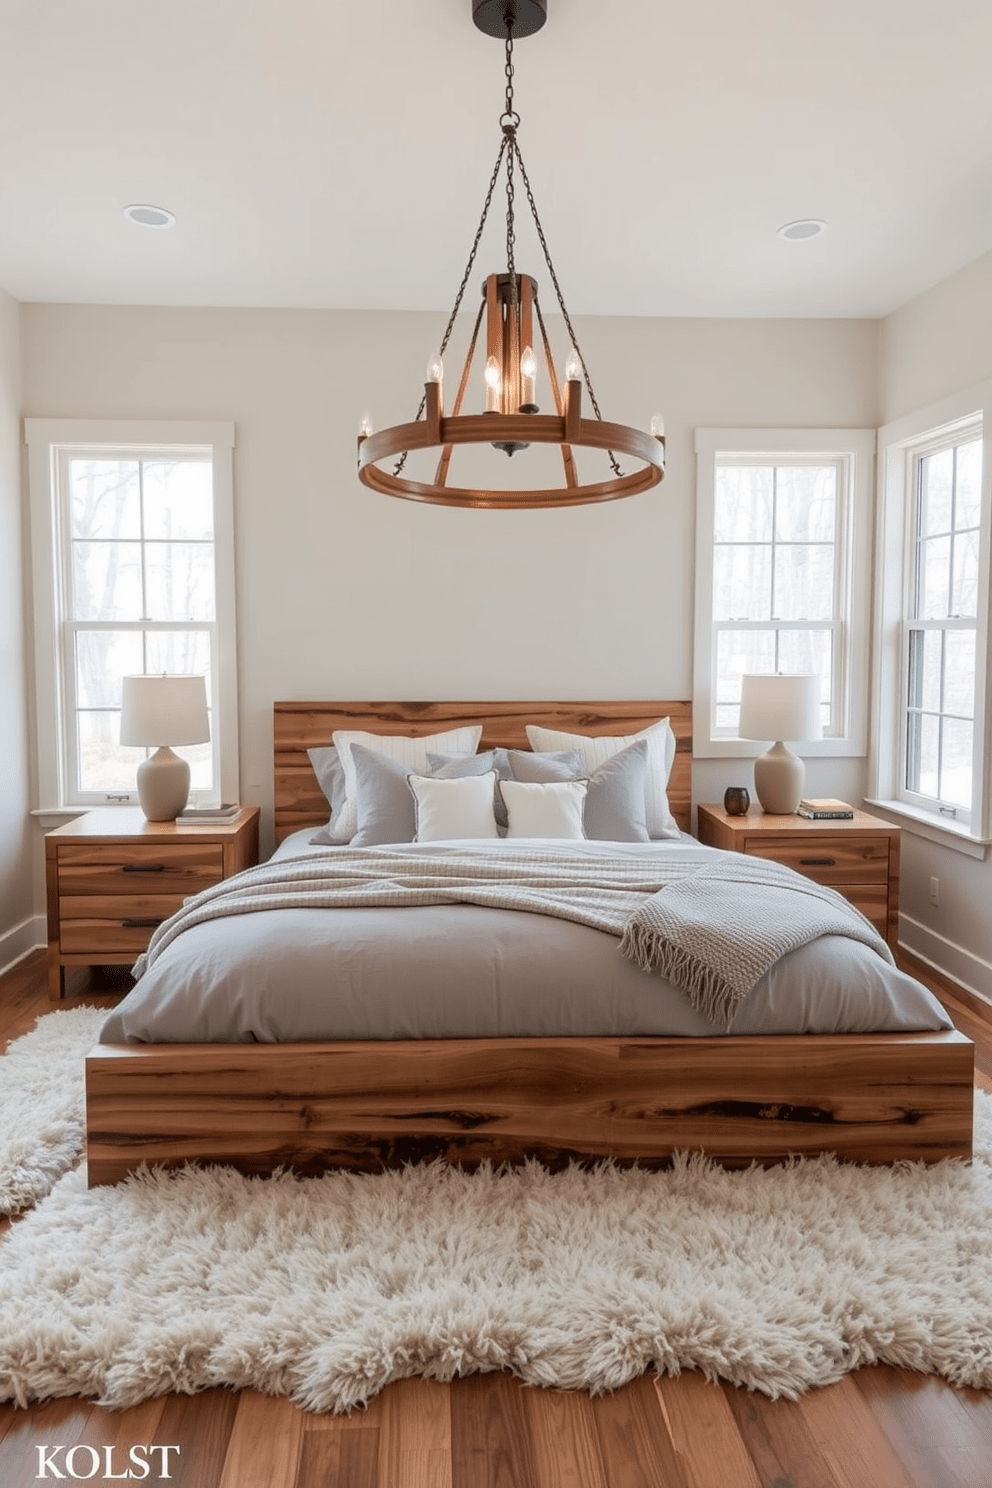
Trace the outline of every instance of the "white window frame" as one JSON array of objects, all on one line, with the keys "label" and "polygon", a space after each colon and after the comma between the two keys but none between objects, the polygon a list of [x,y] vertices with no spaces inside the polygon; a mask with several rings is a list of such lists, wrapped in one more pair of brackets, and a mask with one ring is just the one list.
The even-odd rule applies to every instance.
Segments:
[{"label": "white window frame", "polygon": [[794,459],[810,464],[819,457],[839,468],[837,553],[839,614],[834,661],[835,730],[828,738],[802,743],[802,756],[860,757],[867,754],[869,693],[864,664],[869,639],[875,431],[870,429],[764,429],[696,428],[697,471],[695,640],[694,649],[694,756],[701,758],[750,758],[762,753],[763,744],[717,733],[714,723],[713,672],[714,661],[713,576],[715,483],[717,465],[739,458],[742,463],[768,462],[783,465]]},{"label": "white window frame", "polygon": [[136,805],[138,792],[103,794],[75,792],[72,766],[74,745],[68,736],[70,683],[66,676],[63,640],[66,600],[61,552],[65,537],[64,501],[61,484],[67,454],[139,455],[198,452],[212,461],[213,482],[216,607],[212,676],[212,726],[217,746],[214,790],[192,799],[239,800],[239,764],[233,498],[234,424],[225,422],[125,421],[27,418],[24,422],[28,464],[32,564],[39,812]]},{"label": "white window frame", "polygon": [[[894,815],[906,829],[974,857],[983,858],[992,840],[992,636],[990,624],[992,481],[992,381],[988,381],[885,425],[879,432],[879,476],[874,653],[876,658],[876,683],[873,700],[873,737],[875,741],[869,790],[869,803]],[[981,429],[983,444],[982,513],[979,543],[979,592],[977,609],[973,779],[973,806],[970,818],[952,818],[904,790],[909,617],[919,458],[935,449],[962,441]]]}]

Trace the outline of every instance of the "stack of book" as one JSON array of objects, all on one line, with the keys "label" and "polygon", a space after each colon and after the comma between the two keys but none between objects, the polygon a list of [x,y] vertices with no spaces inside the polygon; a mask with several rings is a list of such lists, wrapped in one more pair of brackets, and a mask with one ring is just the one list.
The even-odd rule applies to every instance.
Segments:
[{"label": "stack of book", "polygon": [[834,798],[802,798],[797,809],[800,816],[810,819],[818,820],[825,819],[854,819],[854,810],[848,803]]},{"label": "stack of book", "polygon": [[189,806],[182,811],[178,819],[181,822],[229,822],[235,820],[242,810],[238,803],[223,803],[216,807],[201,806]]}]

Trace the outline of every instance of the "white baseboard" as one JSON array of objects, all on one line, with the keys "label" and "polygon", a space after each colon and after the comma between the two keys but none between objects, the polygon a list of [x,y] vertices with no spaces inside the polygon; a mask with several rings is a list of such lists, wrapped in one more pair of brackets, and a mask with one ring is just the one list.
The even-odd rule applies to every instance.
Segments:
[{"label": "white baseboard", "polygon": [[899,914],[899,943],[907,950],[963,986],[966,990],[992,1003],[992,964],[909,917],[904,913]]},{"label": "white baseboard", "polygon": [[33,915],[8,931],[0,933],[0,976],[10,970],[22,959],[32,951],[47,945],[47,921],[45,915]]}]

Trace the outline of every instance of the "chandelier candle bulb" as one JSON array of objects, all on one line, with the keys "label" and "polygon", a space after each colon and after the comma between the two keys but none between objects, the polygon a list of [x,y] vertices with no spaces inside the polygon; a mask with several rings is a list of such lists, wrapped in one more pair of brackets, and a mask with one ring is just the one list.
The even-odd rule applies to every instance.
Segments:
[{"label": "chandelier candle bulb", "polygon": [[361,418],[358,432],[360,440],[367,438],[373,433],[373,426],[371,418],[368,413],[364,413]]},{"label": "chandelier candle bulb", "polygon": [[440,423],[442,415],[442,386],[440,380],[430,380],[425,385],[425,417],[428,435],[433,444],[439,444],[441,440],[441,434]]},{"label": "chandelier candle bulb", "polygon": [[566,360],[565,371],[565,383],[581,381],[582,373],[582,368],[580,360],[573,351]]},{"label": "chandelier candle bulb", "polygon": [[665,424],[664,417],[657,413],[652,416],[650,423],[650,430],[651,434],[660,439],[664,437],[665,433]]},{"label": "chandelier candle bulb", "polygon": [[485,369],[486,401],[486,412],[502,412],[501,400],[502,392],[502,376],[499,364],[495,356],[490,356],[487,361]]},{"label": "chandelier candle bulb", "polygon": [[532,347],[528,345],[524,350],[520,360],[521,399],[520,401],[521,411],[528,412],[538,412],[535,399],[537,366],[536,360]]},{"label": "chandelier candle bulb", "polygon": [[564,433],[566,442],[570,444],[579,443],[581,439],[581,425],[582,383],[576,379],[568,379],[565,386],[564,409]]},{"label": "chandelier candle bulb", "polygon": [[443,381],[443,363],[439,354],[433,353],[429,359],[427,365],[426,378],[427,382],[441,384]]}]

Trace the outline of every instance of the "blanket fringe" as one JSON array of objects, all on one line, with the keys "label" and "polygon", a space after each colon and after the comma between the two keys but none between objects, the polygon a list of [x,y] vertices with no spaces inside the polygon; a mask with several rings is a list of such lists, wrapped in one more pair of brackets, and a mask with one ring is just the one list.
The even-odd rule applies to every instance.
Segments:
[{"label": "blanket fringe", "polygon": [[677,947],[647,926],[630,921],[625,928],[619,950],[644,972],[662,975],[685,995],[693,1008],[713,1026],[729,1030],[742,999],[740,991],[726,980],[714,967],[708,966],[687,950]]}]

